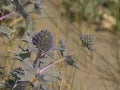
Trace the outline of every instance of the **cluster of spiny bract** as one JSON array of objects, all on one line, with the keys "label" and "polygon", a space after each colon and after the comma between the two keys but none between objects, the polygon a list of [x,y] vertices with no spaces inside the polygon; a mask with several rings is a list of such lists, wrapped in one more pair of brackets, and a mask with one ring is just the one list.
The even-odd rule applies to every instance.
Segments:
[{"label": "cluster of spiny bract", "polygon": [[54,40],[51,32],[50,32],[46,30],[42,30],[42,31],[38,33],[34,36],[33,35],[32,41],[35,46],[40,50],[42,50],[46,52],[50,50],[53,45],[54,41],[52,40]]}]

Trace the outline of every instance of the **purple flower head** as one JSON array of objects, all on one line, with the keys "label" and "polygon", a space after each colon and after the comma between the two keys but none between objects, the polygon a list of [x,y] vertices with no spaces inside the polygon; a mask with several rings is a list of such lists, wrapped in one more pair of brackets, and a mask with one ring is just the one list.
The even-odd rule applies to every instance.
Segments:
[{"label": "purple flower head", "polygon": [[52,33],[46,30],[42,30],[34,36],[32,37],[32,41],[33,45],[34,45],[39,49],[37,50],[42,50],[46,52],[50,50],[52,48],[54,41]]},{"label": "purple flower head", "polygon": [[34,35],[35,34],[31,31],[28,33],[26,37],[23,41],[24,41],[28,43],[29,43],[29,51],[31,52],[38,51],[42,54],[46,54],[51,57],[54,58],[54,55],[52,51],[50,50],[62,50],[60,49],[64,50],[62,48],[55,46],[54,45],[54,38],[51,32],[47,30],[41,30],[41,31]]}]

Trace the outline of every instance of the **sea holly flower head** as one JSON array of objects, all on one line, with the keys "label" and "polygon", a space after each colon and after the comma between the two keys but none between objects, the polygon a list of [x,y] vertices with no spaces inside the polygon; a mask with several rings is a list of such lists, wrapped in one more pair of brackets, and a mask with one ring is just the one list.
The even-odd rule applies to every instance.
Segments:
[{"label": "sea holly flower head", "polygon": [[52,48],[54,41],[52,33],[46,30],[41,30],[41,32],[37,33],[33,38],[32,36],[32,41],[33,45],[34,45],[40,50],[42,50],[46,52],[50,50]]},{"label": "sea holly flower head", "polygon": [[93,46],[95,41],[93,37],[90,35],[81,35],[80,38],[81,41],[83,46],[86,47],[91,51],[93,51]]},{"label": "sea holly flower head", "polygon": [[50,31],[46,30],[41,30],[41,31],[36,34],[35,34],[31,31],[28,33],[26,37],[23,41],[30,43],[29,44],[29,49],[32,53],[32,51],[35,52],[33,51],[38,51],[48,55],[48,56],[53,57],[54,57],[54,54],[50,51],[53,50],[58,50],[62,49],[62,48],[55,46],[54,45],[54,39],[53,35]]},{"label": "sea holly flower head", "polygon": [[[45,83],[50,82],[54,82],[59,79],[56,79],[60,77],[60,71],[57,69],[53,69],[47,68],[49,69],[43,69],[46,68],[51,64],[47,62],[46,61],[48,60],[44,60],[47,58],[43,58],[43,61],[45,61],[39,64],[43,67],[42,69],[38,68],[35,68],[33,64],[34,63],[32,63],[30,58],[28,58],[24,60],[21,67],[19,68],[17,68],[14,70],[10,72],[17,77],[17,79],[15,85],[14,84],[13,90],[14,90],[14,88],[20,88],[19,86],[23,85],[24,88],[26,88],[23,83],[25,83],[29,82],[29,84],[33,85],[34,89],[35,90],[40,87],[41,84],[43,89],[44,85],[45,87]],[[48,63],[48,65],[45,64]]]}]

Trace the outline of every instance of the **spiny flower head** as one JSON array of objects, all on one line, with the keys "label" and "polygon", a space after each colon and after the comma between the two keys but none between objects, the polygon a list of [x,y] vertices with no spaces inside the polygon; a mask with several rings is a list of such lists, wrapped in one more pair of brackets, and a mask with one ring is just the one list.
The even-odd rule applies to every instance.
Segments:
[{"label": "spiny flower head", "polygon": [[42,50],[46,52],[50,50],[53,45],[54,41],[52,33],[46,30],[42,30],[34,36],[32,37],[32,41],[33,45],[34,45],[40,50]]},{"label": "spiny flower head", "polygon": [[57,46],[54,45],[54,38],[51,32],[47,30],[41,30],[41,31],[36,34],[35,34],[31,31],[28,33],[27,34],[26,38],[22,40],[28,43],[29,47],[28,48],[30,52],[33,52],[38,51],[40,53],[39,56],[40,58],[41,55],[45,55],[46,54],[51,57],[54,58],[54,54],[53,50],[61,50],[61,48]]},{"label": "spiny flower head", "polygon": [[81,41],[83,46],[86,47],[91,51],[93,51],[93,46],[95,41],[93,37],[90,35],[81,35],[80,38]]}]

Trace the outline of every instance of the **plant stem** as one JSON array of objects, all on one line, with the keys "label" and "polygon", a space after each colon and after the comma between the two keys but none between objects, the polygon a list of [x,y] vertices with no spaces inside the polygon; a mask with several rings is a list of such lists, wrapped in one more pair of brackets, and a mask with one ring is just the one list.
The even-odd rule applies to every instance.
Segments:
[{"label": "plant stem", "polygon": [[2,20],[11,16],[16,12],[14,11],[13,11],[9,13],[8,14],[1,17],[0,16],[0,20]]},{"label": "plant stem", "polygon": [[47,70],[53,66],[59,63],[61,63],[59,62],[66,60],[63,58],[51,64],[44,68],[40,70],[38,70],[39,75],[40,74]]}]

